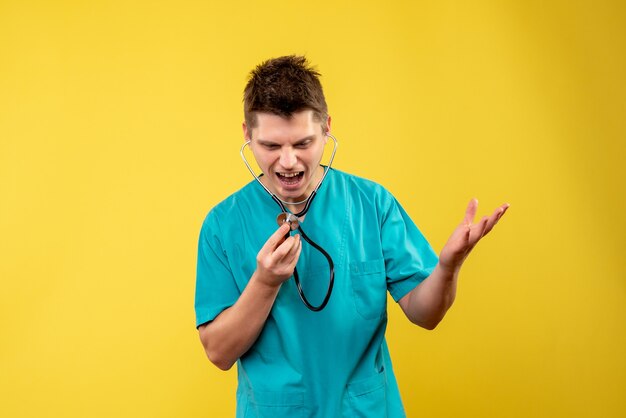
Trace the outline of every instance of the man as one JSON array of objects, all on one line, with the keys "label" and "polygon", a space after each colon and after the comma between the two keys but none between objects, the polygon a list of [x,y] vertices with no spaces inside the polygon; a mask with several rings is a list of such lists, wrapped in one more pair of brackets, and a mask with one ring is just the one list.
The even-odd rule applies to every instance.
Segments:
[{"label": "man", "polygon": [[[305,216],[299,220],[311,238],[327,251],[334,263],[335,282],[329,302],[323,310],[314,313],[301,302],[292,276],[296,267],[311,303],[322,301],[329,281],[329,266],[297,233],[291,233],[287,222],[276,229],[276,216],[281,210],[261,185],[253,181],[210,210],[200,232],[196,292],[196,324],[208,358],[223,371],[238,363],[237,417],[405,417],[384,335],[387,323],[386,292],[391,294],[411,322],[428,329],[435,328],[454,301],[459,269],[474,245],[494,227],[509,205],[503,205],[474,225],[477,201],[471,200],[463,218],[438,257],[397,201],[381,185],[331,168]],[[253,70],[244,92],[244,136],[263,174],[258,180],[294,213],[301,211],[326,169],[320,163],[332,125],[317,72],[310,68],[304,57],[288,56],[266,61]]]}]

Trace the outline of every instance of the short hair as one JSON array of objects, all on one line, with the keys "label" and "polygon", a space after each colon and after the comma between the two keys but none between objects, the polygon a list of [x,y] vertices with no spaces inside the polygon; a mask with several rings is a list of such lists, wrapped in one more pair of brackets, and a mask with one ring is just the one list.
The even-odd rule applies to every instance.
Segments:
[{"label": "short hair", "polygon": [[244,118],[249,129],[255,128],[257,124],[256,112],[266,112],[288,118],[297,112],[309,109],[313,111],[314,120],[321,122],[324,133],[328,114],[327,106],[321,84],[319,80],[320,73],[311,67],[304,56],[289,55],[271,59],[265,61],[252,70],[244,90]]}]

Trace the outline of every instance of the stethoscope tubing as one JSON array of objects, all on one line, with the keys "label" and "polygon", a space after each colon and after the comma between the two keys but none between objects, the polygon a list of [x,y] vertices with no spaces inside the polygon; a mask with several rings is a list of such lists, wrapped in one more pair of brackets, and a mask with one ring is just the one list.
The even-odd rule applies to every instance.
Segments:
[{"label": "stethoscope tubing", "polygon": [[[248,162],[244,154],[245,147],[250,144],[250,140],[246,141],[242,146],[240,150],[240,154],[247,168],[255,179],[273,199],[281,209],[283,213],[287,215],[287,220],[302,217],[307,213],[316,195],[318,190],[331,167],[337,150],[338,142],[336,138],[328,132],[326,136],[330,137],[334,143],[333,150],[328,164],[325,168],[322,177],[311,194],[306,199],[299,202],[286,202],[281,200],[264,185],[254,171]],[[334,284],[334,263],[330,255],[320,246],[307,236],[298,221],[298,229],[303,239],[321,253],[326,259],[329,265],[330,272],[328,290],[321,304],[317,306],[312,305],[306,297],[302,288],[298,273],[295,267],[293,274],[299,296],[306,307],[312,311],[317,312],[325,308],[330,298]],[[303,210],[295,214],[291,214],[284,205],[289,204],[301,204],[305,203]],[[287,238],[290,234],[291,230],[286,235]]]},{"label": "stethoscope tubing", "polygon": [[308,300],[305,295],[300,282],[297,268],[294,268],[294,278],[300,298],[307,308],[315,312],[321,311],[327,304],[330,298],[334,284],[334,264],[332,259],[328,253],[320,246],[310,239],[299,225],[298,230],[305,241],[307,242],[325,256],[329,264],[330,275],[329,280],[328,289],[325,297],[321,304],[317,306],[312,305]]}]

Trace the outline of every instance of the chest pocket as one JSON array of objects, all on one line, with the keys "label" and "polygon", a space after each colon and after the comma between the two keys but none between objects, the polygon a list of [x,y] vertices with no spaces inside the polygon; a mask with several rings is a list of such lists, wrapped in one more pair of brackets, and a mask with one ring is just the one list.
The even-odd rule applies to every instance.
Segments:
[{"label": "chest pocket", "polygon": [[387,289],[384,259],[375,259],[377,260],[357,261],[351,262],[349,266],[350,269],[349,274],[351,281],[354,297],[354,301],[357,312],[365,319],[379,319],[386,313],[386,303],[387,299],[386,294]]}]

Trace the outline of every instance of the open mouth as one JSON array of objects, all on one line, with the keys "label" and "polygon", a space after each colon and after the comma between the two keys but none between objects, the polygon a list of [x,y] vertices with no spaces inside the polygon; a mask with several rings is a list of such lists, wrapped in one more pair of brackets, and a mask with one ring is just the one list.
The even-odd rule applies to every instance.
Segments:
[{"label": "open mouth", "polygon": [[276,172],[276,174],[278,178],[281,183],[282,184],[286,186],[293,186],[298,184],[303,177],[305,172],[301,171],[300,172],[282,173]]}]

